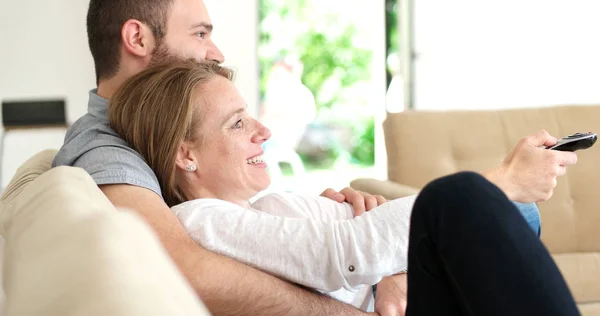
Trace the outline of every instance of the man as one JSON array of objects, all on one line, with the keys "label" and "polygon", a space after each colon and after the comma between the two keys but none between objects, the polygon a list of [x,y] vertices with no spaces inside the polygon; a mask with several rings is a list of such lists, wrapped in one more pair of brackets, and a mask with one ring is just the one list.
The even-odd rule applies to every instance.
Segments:
[{"label": "man", "polygon": [[[141,157],[108,126],[107,110],[108,100],[124,81],[152,64],[174,57],[223,62],[224,57],[211,40],[212,25],[206,8],[202,0],[91,0],[87,20],[89,46],[94,58],[98,89],[91,92],[87,114],[72,125],[66,136],[65,144],[56,157],[53,166],[66,165],[81,167],[87,171],[114,205],[134,210],[151,225],[171,257],[214,315],[364,315],[365,313],[321,295],[305,290],[227,258],[212,253],[200,247],[188,236],[161,197],[161,191],[156,177]],[[523,140],[499,167],[484,173],[486,177],[501,188],[512,199],[523,203],[549,199],[557,176],[565,173],[564,166],[573,163],[576,157],[570,153],[560,153],[536,148],[542,145],[555,143],[556,139],[541,131]],[[322,194],[338,201],[347,200],[362,212],[384,202],[381,198],[362,194],[347,188],[339,193],[329,189]]]}]

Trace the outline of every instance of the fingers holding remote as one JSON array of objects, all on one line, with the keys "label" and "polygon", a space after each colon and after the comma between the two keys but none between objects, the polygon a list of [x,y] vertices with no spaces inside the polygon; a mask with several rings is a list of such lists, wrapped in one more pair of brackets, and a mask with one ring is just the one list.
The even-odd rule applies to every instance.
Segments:
[{"label": "fingers holding remote", "polygon": [[497,170],[496,183],[512,200],[519,202],[527,203],[545,201],[551,197],[556,186],[558,177],[565,175],[568,166],[573,165],[577,163],[577,155],[573,152],[553,150],[546,150],[544,146],[552,146],[558,144],[557,140],[545,131],[541,131],[521,139],[505,159],[501,165]]}]

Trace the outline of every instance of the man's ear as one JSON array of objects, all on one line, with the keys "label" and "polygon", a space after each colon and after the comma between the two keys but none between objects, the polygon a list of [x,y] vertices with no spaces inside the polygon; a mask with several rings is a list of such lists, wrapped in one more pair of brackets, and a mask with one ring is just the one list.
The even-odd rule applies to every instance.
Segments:
[{"label": "man's ear", "polygon": [[123,47],[130,54],[140,57],[145,57],[150,55],[153,49],[151,45],[154,41],[153,35],[150,29],[143,23],[134,19],[130,19],[124,23],[121,32]]},{"label": "man's ear", "polygon": [[179,147],[178,151],[177,152],[176,164],[177,168],[179,168],[183,170],[187,170],[187,169],[190,165],[195,164],[195,158],[191,150],[190,146],[186,142],[182,142]]}]

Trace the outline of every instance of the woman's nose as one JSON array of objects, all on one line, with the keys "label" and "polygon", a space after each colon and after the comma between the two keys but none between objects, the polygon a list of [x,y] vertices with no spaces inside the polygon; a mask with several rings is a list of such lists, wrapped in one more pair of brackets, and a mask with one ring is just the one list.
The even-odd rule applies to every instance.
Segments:
[{"label": "woman's nose", "polygon": [[271,136],[271,131],[266,127],[262,124],[260,122],[256,121],[257,127],[257,133],[256,131],[254,138],[253,136],[253,141],[259,143],[263,143],[268,140]]}]

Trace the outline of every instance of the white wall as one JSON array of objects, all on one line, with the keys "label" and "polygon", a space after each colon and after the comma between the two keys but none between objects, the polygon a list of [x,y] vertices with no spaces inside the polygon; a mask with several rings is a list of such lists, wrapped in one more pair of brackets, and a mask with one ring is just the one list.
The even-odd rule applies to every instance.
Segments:
[{"label": "white wall", "polygon": [[[22,0],[18,1],[2,0],[0,4],[0,60],[0,100],[11,99],[48,98],[60,97],[66,99],[68,120],[72,122],[86,111],[87,91],[95,86],[95,79],[92,59],[88,52],[85,25],[85,17],[88,1],[67,0],[41,1],[37,0]],[[19,165],[33,154],[45,148],[60,148],[64,135],[64,131],[22,132],[9,133],[5,139],[2,170],[2,187],[6,185]]]},{"label": "white wall", "polygon": [[[87,111],[88,91],[95,87],[95,78],[92,58],[88,50],[85,23],[88,1],[78,0],[54,0],[50,1],[32,0],[0,0],[0,100],[30,98],[47,98],[64,97],[67,101],[68,119],[71,123]],[[257,21],[257,0],[206,0],[215,25],[215,40],[226,55],[227,64],[238,70],[236,83],[249,105],[249,109],[255,109],[258,98],[258,73],[256,57]],[[59,131],[8,134],[6,138],[0,188],[6,185],[20,164],[35,153],[46,148],[59,148],[62,143],[64,132]]]},{"label": "white wall", "polygon": [[576,0],[566,1],[544,0],[515,0],[493,1],[467,0],[415,0],[415,48],[417,56],[415,64],[415,104],[417,109],[467,109],[484,108],[488,109],[575,104],[600,103],[600,43],[598,39],[600,2],[595,0]]},{"label": "white wall", "polygon": [[259,73],[257,52],[258,38],[258,0],[204,0],[210,12],[212,21],[215,26],[214,33],[214,39],[219,48],[223,51],[226,60],[224,64],[236,70],[236,78],[235,82],[237,87],[248,104],[248,109],[251,113],[257,111],[259,99]]}]

